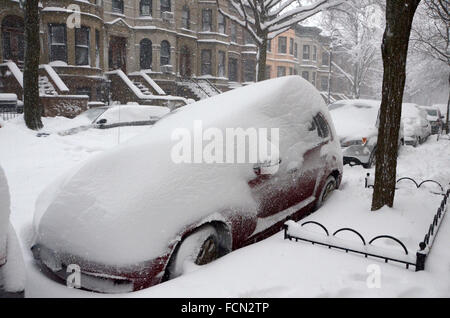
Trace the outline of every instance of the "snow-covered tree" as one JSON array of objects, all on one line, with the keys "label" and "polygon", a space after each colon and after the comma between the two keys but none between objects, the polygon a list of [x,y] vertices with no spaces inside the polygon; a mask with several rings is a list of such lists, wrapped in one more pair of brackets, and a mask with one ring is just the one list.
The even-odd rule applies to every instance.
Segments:
[{"label": "snow-covered tree", "polygon": [[286,31],[295,25],[318,13],[341,4],[348,0],[319,0],[311,1],[307,4],[302,4],[309,1],[293,0],[230,0],[226,1],[228,5],[227,11],[220,5],[219,0],[216,0],[219,12],[248,31],[258,47],[258,54],[257,77],[258,81],[264,80],[265,76],[267,44],[269,40]]},{"label": "snow-covered tree", "polygon": [[377,5],[375,5],[374,0],[349,0],[341,6],[330,10],[323,15],[323,26],[330,35],[332,42],[332,48],[335,52],[339,60],[333,62],[334,69],[341,79],[345,80],[350,88],[353,98],[360,98],[363,88],[373,96],[375,91],[380,91],[379,83],[381,83],[381,59],[380,48],[383,30],[379,26],[382,22],[381,11]]},{"label": "snow-covered tree", "polygon": [[450,0],[424,0],[419,7],[414,21],[411,38],[411,49],[412,53],[410,59],[414,62],[409,65],[408,71],[407,92],[411,97],[416,98],[421,97],[421,101],[447,98],[447,116],[446,120],[448,125],[450,102],[449,90],[450,82]]}]

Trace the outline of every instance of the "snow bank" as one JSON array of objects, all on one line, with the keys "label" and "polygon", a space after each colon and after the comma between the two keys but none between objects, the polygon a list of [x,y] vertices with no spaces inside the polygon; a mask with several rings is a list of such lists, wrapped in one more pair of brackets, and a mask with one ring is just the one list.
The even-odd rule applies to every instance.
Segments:
[{"label": "snow bank", "polygon": [[56,191],[46,191],[37,202],[35,220],[37,227],[37,242],[57,251],[70,253],[97,262],[114,265],[127,265],[151,259],[167,251],[168,244],[189,224],[199,223],[214,212],[237,209],[246,213],[255,213],[256,209],[247,182],[254,178],[253,164],[177,164],[172,161],[171,154],[175,142],[170,138],[176,129],[183,128],[194,134],[193,122],[202,119],[203,129],[213,127],[224,132],[226,128],[280,128],[280,152],[283,159],[280,169],[286,169],[293,160],[298,161],[303,152],[311,146],[307,138],[310,120],[320,109],[330,121],[325,103],[315,88],[301,77],[293,76],[266,81],[232,91],[186,106],[184,110],[167,117],[157,123],[145,133],[109,151],[97,156],[59,182],[59,186],[55,186]]}]

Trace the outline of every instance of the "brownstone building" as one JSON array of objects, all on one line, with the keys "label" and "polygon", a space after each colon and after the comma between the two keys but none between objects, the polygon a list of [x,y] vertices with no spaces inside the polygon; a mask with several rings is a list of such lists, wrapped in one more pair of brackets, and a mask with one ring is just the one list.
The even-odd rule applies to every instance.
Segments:
[{"label": "brownstone building", "polygon": [[[201,99],[249,82],[255,81],[256,47],[243,29],[219,14],[215,1],[188,0],[42,0],[40,8],[41,25],[41,98],[54,98],[63,96],[67,99],[87,99],[91,101],[105,101],[109,90],[113,101],[164,105],[172,103],[182,103],[183,99],[172,96]],[[0,92],[20,92],[20,78],[14,65],[20,70],[23,66],[24,54],[23,13],[17,0],[2,0],[0,4],[1,45],[0,52]],[[15,77],[15,81],[6,80],[7,76]],[[221,0],[223,8],[227,6],[227,1]]]}]

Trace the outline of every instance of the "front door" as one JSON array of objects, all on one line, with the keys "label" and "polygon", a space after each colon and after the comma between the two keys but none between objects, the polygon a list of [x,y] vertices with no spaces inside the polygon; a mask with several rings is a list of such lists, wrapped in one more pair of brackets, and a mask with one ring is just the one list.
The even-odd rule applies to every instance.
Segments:
[{"label": "front door", "polygon": [[190,53],[189,49],[185,46],[181,49],[180,56],[180,75],[183,77],[191,77],[191,64]]},{"label": "front door", "polygon": [[120,69],[126,73],[126,38],[120,37],[116,37],[112,36],[110,40],[109,51],[109,69],[111,70],[115,70]]},{"label": "front door", "polygon": [[24,60],[24,23],[22,18],[17,16],[8,16],[3,19],[2,25],[2,37],[3,59],[4,61],[11,60],[16,63],[21,64]]}]

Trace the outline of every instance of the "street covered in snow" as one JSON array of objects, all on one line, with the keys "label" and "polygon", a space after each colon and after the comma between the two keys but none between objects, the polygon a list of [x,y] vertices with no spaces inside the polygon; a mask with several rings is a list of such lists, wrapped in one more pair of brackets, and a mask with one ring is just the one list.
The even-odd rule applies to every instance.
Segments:
[{"label": "street covered in snow", "polygon": [[[304,242],[284,241],[282,232],[253,245],[235,251],[210,264],[200,267],[192,265],[183,276],[153,287],[137,292],[117,295],[113,297],[450,297],[450,252],[447,247],[450,236],[450,221],[447,216],[443,221],[434,246],[427,260],[425,271],[417,272],[398,264],[386,264],[380,260],[317,246]],[[19,236],[27,268],[26,297],[102,297],[106,295],[68,288],[62,283],[46,276],[34,262],[30,249],[33,237],[32,227],[35,201],[40,192],[58,176],[77,167],[81,163],[152,128],[148,127],[126,127],[103,130],[92,129],[68,136],[51,135],[45,138],[38,138],[34,132],[26,129],[20,117],[3,124],[0,130],[0,149],[8,149],[0,153],[0,162],[8,179],[11,195],[11,221]],[[371,190],[364,188],[366,172],[374,173],[374,168],[367,170],[359,166],[351,167],[347,165],[344,169],[344,175],[340,189],[335,192],[320,210],[300,221],[319,221],[332,231],[345,227],[356,229],[367,239],[380,235],[391,235],[401,240],[411,254],[415,254],[443,197],[432,193],[438,191],[432,184],[419,190],[406,183],[398,189],[394,209],[385,208],[377,212],[370,212]],[[425,143],[416,148],[404,145],[399,152],[398,177],[411,177],[419,182],[428,179],[434,179],[446,187],[450,178],[450,140],[442,138],[438,141],[433,135]],[[70,128],[71,120],[57,117],[44,119],[46,128],[49,132]],[[398,246],[390,241],[379,240],[376,245],[399,251]],[[349,233],[340,233],[339,238],[351,240],[359,239]]]}]

